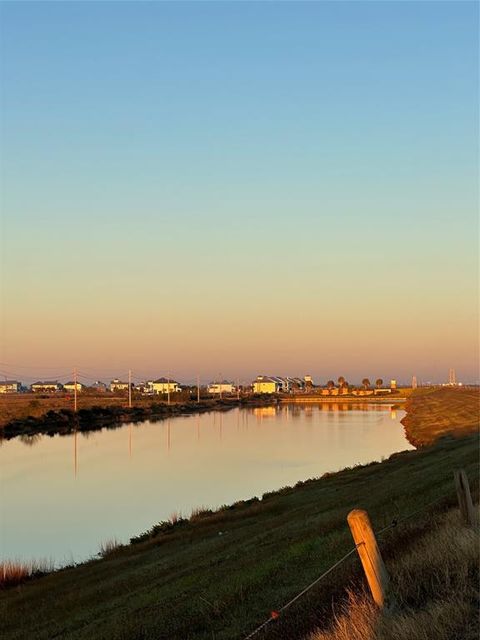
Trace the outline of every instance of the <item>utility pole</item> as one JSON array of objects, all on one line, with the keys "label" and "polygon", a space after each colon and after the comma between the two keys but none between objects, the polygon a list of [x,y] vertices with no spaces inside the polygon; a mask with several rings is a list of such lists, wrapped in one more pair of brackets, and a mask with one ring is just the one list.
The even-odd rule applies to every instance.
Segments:
[{"label": "utility pole", "polygon": [[131,370],[129,370],[128,375],[128,405],[130,409],[132,406],[132,398],[131,379]]},{"label": "utility pole", "polygon": [[237,400],[241,399],[240,398],[240,390],[239,381],[237,378]]},{"label": "utility pole", "polygon": [[200,379],[198,374],[197,377],[197,403],[200,403]]},{"label": "utility pole", "polygon": [[73,374],[74,380],[74,412],[77,412],[77,370],[75,366]]},{"label": "utility pole", "polygon": [[168,374],[167,381],[167,404],[170,405],[170,374]]}]

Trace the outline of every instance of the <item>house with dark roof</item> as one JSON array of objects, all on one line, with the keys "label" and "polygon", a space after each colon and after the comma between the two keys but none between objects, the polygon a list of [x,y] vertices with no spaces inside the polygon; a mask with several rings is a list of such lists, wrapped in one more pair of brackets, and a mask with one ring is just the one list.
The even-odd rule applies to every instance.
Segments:
[{"label": "house with dark roof", "polygon": [[100,381],[96,381],[91,385],[91,389],[98,392],[106,392],[107,388],[107,385],[104,383]]},{"label": "house with dark roof", "polygon": [[52,392],[61,391],[63,387],[62,384],[57,381],[39,381],[32,384],[31,389],[32,392],[42,392],[47,393]]},{"label": "house with dark roof", "polygon": [[175,393],[181,391],[179,383],[174,380],[162,377],[156,380],[147,381],[147,386],[150,393],[156,394],[160,394]]},{"label": "house with dark roof", "polygon": [[9,393],[17,393],[20,391],[21,387],[21,383],[17,381],[11,380],[3,380],[5,381],[0,381],[0,393],[4,394]]},{"label": "house with dark roof", "polygon": [[208,393],[213,394],[233,394],[236,390],[234,383],[226,380],[217,382],[212,382],[208,385],[207,389]]}]

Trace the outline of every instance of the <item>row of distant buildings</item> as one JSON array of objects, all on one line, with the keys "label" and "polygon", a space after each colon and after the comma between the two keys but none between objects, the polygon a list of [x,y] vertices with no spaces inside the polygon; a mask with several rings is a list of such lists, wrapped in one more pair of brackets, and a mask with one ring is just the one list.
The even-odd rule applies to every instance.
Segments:
[{"label": "row of distant buildings", "polygon": [[[13,380],[0,381],[0,393],[18,393],[24,391],[30,391],[35,393],[78,392],[86,391],[119,393],[128,392],[129,388],[133,391],[148,395],[159,395],[176,393],[192,387],[182,387],[177,381],[164,377],[135,384],[118,379],[113,379],[108,385],[101,381],[97,381],[89,386],[79,381],[71,381],[64,383],[57,381],[38,381],[25,388],[20,382]],[[240,390],[261,394],[291,393],[312,392],[331,395],[340,395],[350,392],[346,384],[337,386],[327,383],[326,387],[316,387],[311,376],[306,374],[303,378],[259,375],[251,384],[239,388],[232,382],[227,380],[211,382],[206,388],[208,393],[214,395],[231,395]],[[384,392],[396,388],[396,382],[392,380],[388,389],[382,387]]]},{"label": "row of distant buildings", "polygon": [[157,379],[141,383],[138,385],[117,379],[112,380],[109,385],[101,381],[97,381],[89,386],[79,381],[71,381],[64,383],[57,381],[38,381],[32,384],[28,387],[23,386],[20,381],[10,380],[0,381],[0,393],[18,393],[24,391],[29,391],[38,393],[71,392],[75,391],[80,392],[88,390],[99,392],[110,392],[114,393],[128,391],[129,387],[134,390],[149,394],[155,394],[174,393],[180,391],[181,387],[178,382],[164,378]]}]

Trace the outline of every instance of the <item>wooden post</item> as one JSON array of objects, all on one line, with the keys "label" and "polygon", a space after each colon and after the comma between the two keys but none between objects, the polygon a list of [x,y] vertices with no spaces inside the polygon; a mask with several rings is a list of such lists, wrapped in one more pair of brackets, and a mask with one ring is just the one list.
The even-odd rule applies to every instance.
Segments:
[{"label": "wooden post", "polygon": [[461,514],[463,520],[468,526],[475,527],[476,523],[476,515],[471,496],[468,478],[464,470],[462,469],[454,471],[454,477],[456,490]]},{"label": "wooden post", "polygon": [[368,514],[365,510],[354,509],[348,515],[347,520],[362,563],[363,568],[375,603],[381,608],[385,605],[389,588],[389,576],[380,553],[370,521]]}]

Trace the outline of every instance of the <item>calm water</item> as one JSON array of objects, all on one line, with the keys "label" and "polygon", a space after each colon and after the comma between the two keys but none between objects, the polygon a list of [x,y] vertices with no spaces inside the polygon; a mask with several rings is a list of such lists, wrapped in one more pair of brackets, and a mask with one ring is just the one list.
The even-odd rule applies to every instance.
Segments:
[{"label": "calm water", "polygon": [[1,501],[0,543],[1,557],[10,559],[50,558],[60,564],[84,559],[97,553],[101,542],[114,537],[123,542],[177,511],[188,517],[193,508],[200,506],[214,507],[252,496],[330,471],[387,457],[394,452],[411,448],[405,437],[400,420],[404,414],[387,406],[350,406],[340,405],[270,407],[182,417],[155,423],[130,424],[117,429],[68,436],[21,438],[3,442],[0,447]]}]

